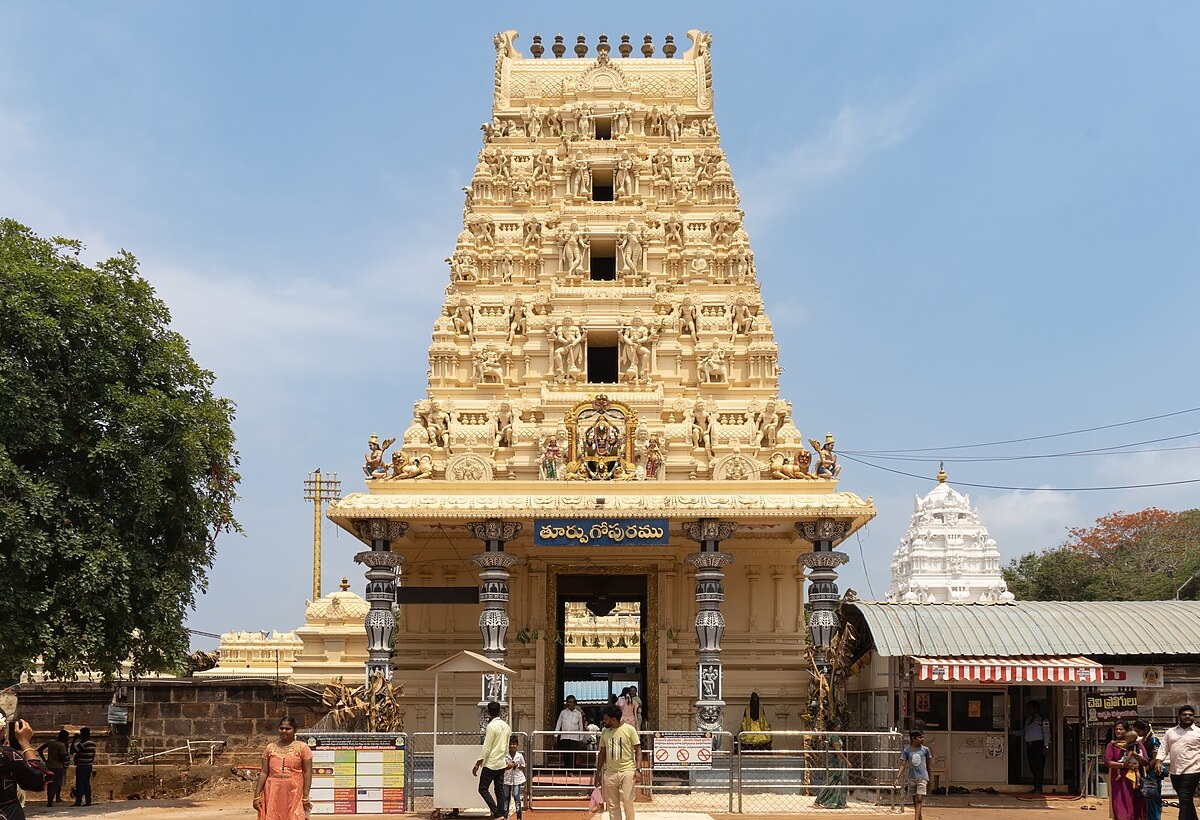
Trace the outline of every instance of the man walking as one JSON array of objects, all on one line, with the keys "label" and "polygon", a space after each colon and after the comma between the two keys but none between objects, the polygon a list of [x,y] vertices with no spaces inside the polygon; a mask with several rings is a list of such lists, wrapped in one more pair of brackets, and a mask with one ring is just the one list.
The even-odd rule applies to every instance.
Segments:
[{"label": "man walking", "polygon": [[640,738],[636,729],[627,723],[622,723],[622,711],[617,705],[609,705],[604,708],[602,715],[603,728],[600,738],[595,778],[595,786],[601,786],[604,799],[613,820],[635,820],[635,778],[641,756]]},{"label": "man walking", "polygon": [[573,769],[579,766],[579,753],[587,736],[584,734],[586,724],[582,710],[578,708],[576,699],[574,695],[568,695],[565,700],[565,706],[560,712],[554,730],[557,734],[556,748],[563,753],[563,762],[566,768]]},{"label": "man walking", "polygon": [[1177,725],[1167,730],[1157,753],[1154,764],[1155,772],[1161,776],[1165,759],[1170,759],[1170,781],[1178,797],[1179,808],[1178,813],[1179,820],[1198,820],[1194,800],[1200,778],[1200,727],[1195,726],[1195,708],[1191,705],[1183,705],[1177,711]]},{"label": "man walking", "polygon": [[486,709],[489,719],[486,729],[481,756],[475,763],[471,773],[479,778],[478,790],[488,807],[492,818],[504,818],[505,795],[504,784],[504,774],[508,767],[506,756],[508,751],[511,729],[508,723],[500,718],[500,706],[498,702],[492,701],[487,704]]},{"label": "man walking", "polygon": [[90,738],[90,727],[84,727],[79,730],[78,738],[72,746],[76,769],[74,806],[91,805],[92,801],[92,791],[91,784],[96,752],[96,742]]},{"label": "man walking", "polygon": [[1050,721],[1041,714],[1038,701],[1029,701],[1026,705],[1026,715],[1022,731],[1029,768],[1033,778],[1033,787],[1030,793],[1043,793],[1044,772],[1046,753],[1050,745]]}]

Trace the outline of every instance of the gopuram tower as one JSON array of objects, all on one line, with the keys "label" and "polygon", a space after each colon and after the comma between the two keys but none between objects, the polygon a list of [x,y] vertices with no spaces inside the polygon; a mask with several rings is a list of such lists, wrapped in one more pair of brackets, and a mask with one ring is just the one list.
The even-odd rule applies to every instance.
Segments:
[{"label": "gopuram tower", "polygon": [[[551,729],[564,697],[622,683],[638,684],[647,728],[735,728],[750,690],[758,690],[778,726],[798,728],[808,704],[809,635],[821,664],[836,623],[837,567],[847,559],[835,546],[876,514],[869,500],[839,489],[832,435],[806,440],[797,425],[805,420],[779,392],[778,350],[763,302],[737,192],[714,119],[709,35],[695,30],[682,56],[669,34],[658,57],[650,36],[636,46],[624,35],[618,44],[534,40],[528,56],[517,51],[515,30],[497,34],[493,109],[466,195],[463,228],[450,255],[446,302],[433,323],[427,394],[396,427],[368,445],[366,489],[333,503],[327,515],[370,547],[356,557],[367,566],[371,668],[405,681],[417,731],[429,727],[433,677],[421,671],[461,649],[473,649],[519,672],[513,693],[516,729]],[[641,620],[616,631],[620,657],[606,665],[598,636],[571,634],[582,602],[595,619],[610,618],[616,601]],[[481,702],[505,695],[502,682],[487,676],[472,693]],[[588,642],[588,663],[573,665],[565,648]],[[812,612],[803,610],[806,576]]]}]

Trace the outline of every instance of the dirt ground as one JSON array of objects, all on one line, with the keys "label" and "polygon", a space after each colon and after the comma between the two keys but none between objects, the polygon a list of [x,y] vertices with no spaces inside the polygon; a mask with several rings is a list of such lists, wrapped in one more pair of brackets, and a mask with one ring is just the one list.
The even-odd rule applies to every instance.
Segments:
[{"label": "dirt ground", "polygon": [[[47,808],[31,799],[27,812],[30,817],[98,817],[125,820],[169,820],[174,817],[192,820],[234,820],[256,816],[250,806],[252,784],[244,781],[222,781],[205,788],[190,797],[165,800],[100,801],[89,808]],[[958,820],[969,815],[972,820],[1092,820],[1107,820],[1107,806],[1097,799],[1023,799],[1010,795],[969,794],[929,798],[924,810],[924,820]],[[638,810],[639,820],[747,820],[793,820],[797,815],[716,815]],[[583,820],[583,811],[530,810],[530,820]],[[822,815],[835,815],[841,820],[863,820],[902,816],[889,813],[864,815],[823,810]],[[396,815],[359,815],[360,820],[390,820]],[[909,806],[904,815],[911,817],[913,808]],[[1167,809],[1168,817],[1175,810]],[[415,818],[427,815],[409,815]]]}]

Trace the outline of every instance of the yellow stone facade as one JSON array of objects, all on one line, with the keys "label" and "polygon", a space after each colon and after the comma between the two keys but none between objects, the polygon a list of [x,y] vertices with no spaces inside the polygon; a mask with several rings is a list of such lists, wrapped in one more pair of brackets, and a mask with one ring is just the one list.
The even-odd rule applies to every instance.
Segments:
[{"label": "yellow stone facade", "polygon": [[[709,35],[691,30],[686,52],[648,58],[626,54],[642,45],[598,43],[592,55],[557,57],[541,42],[522,55],[512,31],[497,35],[493,111],[466,195],[463,228],[449,256],[447,300],[433,323],[428,389],[393,449],[374,437],[367,458],[365,490],[332,503],[327,516],[371,547],[357,557],[369,567],[367,628],[376,647],[391,634],[387,573],[399,571],[403,588],[481,586],[479,605],[411,603],[399,607],[393,675],[405,683],[410,730],[429,729],[433,679],[420,671],[460,649],[483,650],[521,673],[513,692],[516,729],[550,729],[560,703],[563,665],[572,654],[560,642],[563,604],[597,589],[636,585],[642,618],[637,667],[648,727],[713,726],[735,724],[752,689],[759,691],[777,724],[799,727],[798,715],[807,710],[805,578],[797,559],[816,545],[826,551],[875,515],[870,500],[842,490],[797,428],[808,412],[780,396],[778,356],[737,194],[714,117]],[[607,523],[622,539],[613,545],[539,546],[540,534],[570,531],[572,521],[586,534]],[[643,540],[644,533],[662,527],[663,538]],[[475,711],[479,682],[466,709]]]}]

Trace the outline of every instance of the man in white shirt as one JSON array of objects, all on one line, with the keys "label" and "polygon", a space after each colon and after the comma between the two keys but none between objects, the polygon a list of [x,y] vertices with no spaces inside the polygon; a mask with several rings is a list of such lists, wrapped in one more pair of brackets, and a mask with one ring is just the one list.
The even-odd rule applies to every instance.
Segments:
[{"label": "man in white shirt", "polygon": [[556,749],[563,752],[563,765],[570,769],[579,767],[578,753],[583,747],[586,736],[585,732],[586,720],[582,710],[578,708],[576,699],[574,695],[568,695],[565,700],[565,706],[560,712],[554,730],[557,734]]},{"label": "man in white shirt", "polygon": [[1200,727],[1195,726],[1195,708],[1191,705],[1183,705],[1177,711],[1177,725],[1167,730],[1156,756],[1154,765],[1156,773],[1161,775],[1164,761],[1170,759],[1170,779],[1178,798],[1179,805],[1178,820],[1197,820],[1194,798],[1200,779]]},{"label": "man in white shirt", "polygon": [[489,719],[485,732],[485,737],[480,758],[476,761],[472,771],[473,775],[479,777],[478,791],[487,804],[493,819],[503,820],[506,816],[502,807],[505,803],[504,775],[508,768],[507,756],[511,732],[509,724],[500,717],[501,708],[498,702],[490,701],[486,708]]}]

